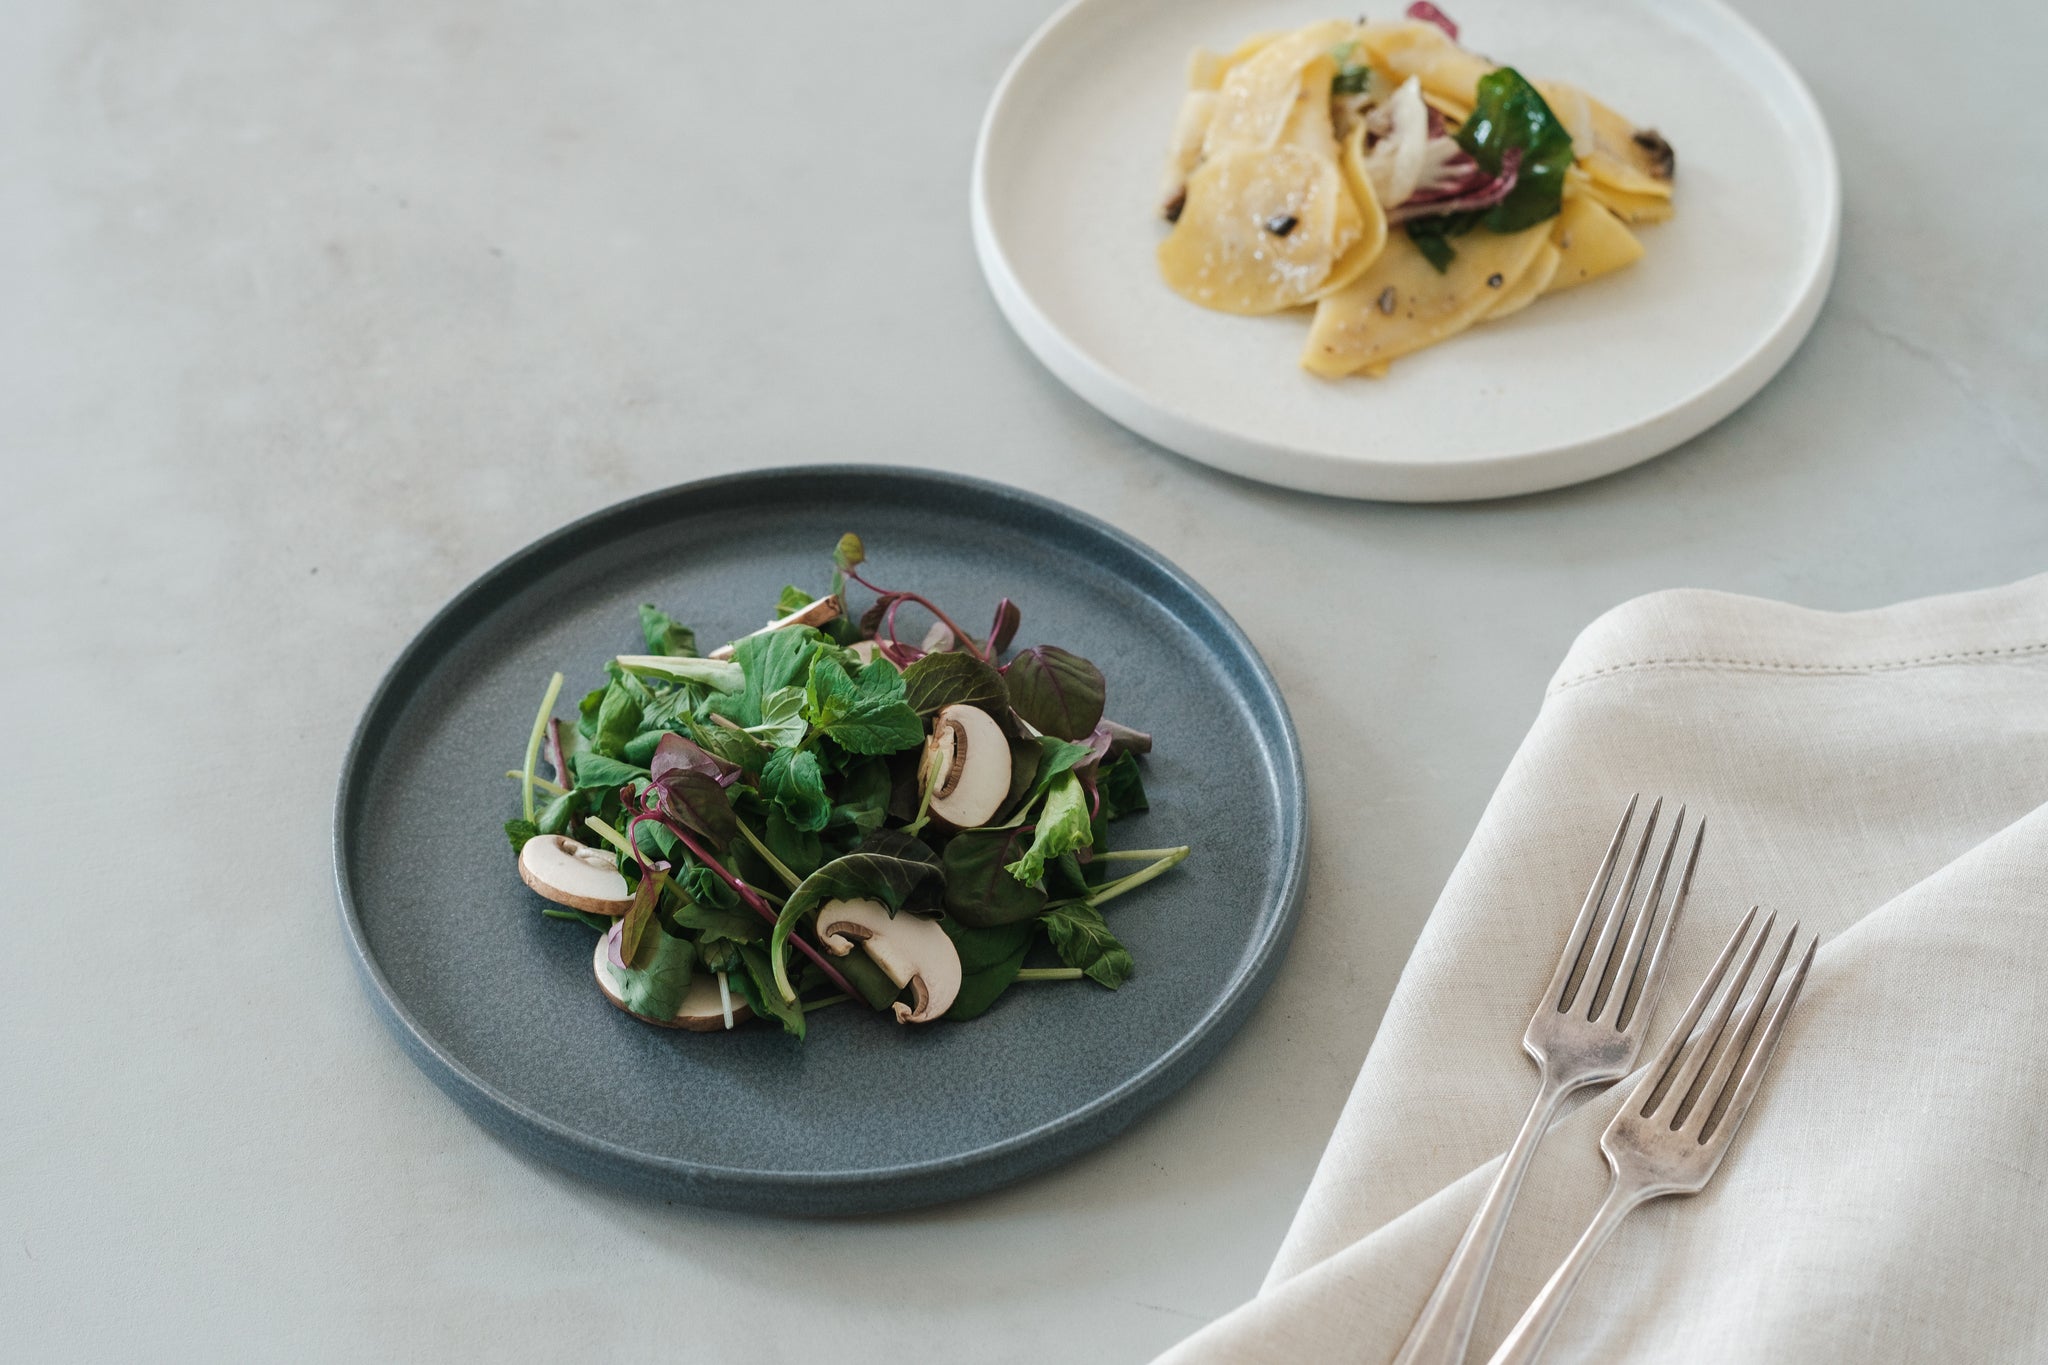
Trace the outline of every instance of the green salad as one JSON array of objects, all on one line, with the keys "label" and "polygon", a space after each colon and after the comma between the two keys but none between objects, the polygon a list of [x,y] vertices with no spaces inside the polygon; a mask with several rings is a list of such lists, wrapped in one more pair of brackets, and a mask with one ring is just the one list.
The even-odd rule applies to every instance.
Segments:
[{"label": "green salad", "polygon": [[[1102,907],[1178,865],[1189,848],[1111,849],[1109,825],[1148,806],[1141,768],[1152,738],[1106,718],[1107,680],[1092,662],[1050,644],[1011,651],[1022,613],[1004,597],[985,636],[971,636],[927,597],[871,584],[860,537],[842,537],[823,596],[787,587],[763,630],[701,656],[694,631],[652,604],[639,609],[643,652],[616,656],[570,719],[555,716],[564,678],[552,676],[517,771],[522,813],[505,824],[524,882],[548,902],[542,913],[597,930],[592,966],[601,992],[618,1008],[655,1025],[712,1031],[767,1017],[802,1038],[809,1012],[854,1001],[906,1023],[975,1019],[1016,982],[1088,981],[1115,990],[1135,968]],[[898,633],[911,615],[929,618],[929,630],[913,645]],[[874,599],[857,618],[847,604],[855,588]]]}]

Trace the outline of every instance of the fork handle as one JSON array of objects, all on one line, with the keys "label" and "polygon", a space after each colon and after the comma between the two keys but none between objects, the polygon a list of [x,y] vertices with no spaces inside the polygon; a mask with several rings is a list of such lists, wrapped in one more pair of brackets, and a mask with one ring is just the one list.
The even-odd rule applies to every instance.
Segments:
[{"label": "fork handle", "polygon": [[1510,1211],[1536,1149],[1568,1088],[1552,1084],[1547,1073],[1494,1181],[1467,1228],[1396,1358],[1393,1365],[1462,1365],[1485,1287]]},{"label": "fork handle", "polygon": [[1548,1281],[1491,1358],[1489,1365],[1534,1365],[1543,1352],[1583,1274],[1619,1225],[1647,1197],[1640,1189],[1625,1189],[1617,1179],[1577,1243]]}]

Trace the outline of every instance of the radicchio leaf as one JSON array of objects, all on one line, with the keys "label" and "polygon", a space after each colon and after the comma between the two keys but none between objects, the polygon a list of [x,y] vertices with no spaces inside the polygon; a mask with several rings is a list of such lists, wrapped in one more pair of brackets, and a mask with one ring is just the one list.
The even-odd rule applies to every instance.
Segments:
[{"label": "radicchio leaf", "polygon": [[1405,15],[1409,19],[1431,24],[1439,28],[1454,42],[1458,40],[1460,32],[1459,26],[1440,9],[1428,0],[1415,0],[1406,8]]}]

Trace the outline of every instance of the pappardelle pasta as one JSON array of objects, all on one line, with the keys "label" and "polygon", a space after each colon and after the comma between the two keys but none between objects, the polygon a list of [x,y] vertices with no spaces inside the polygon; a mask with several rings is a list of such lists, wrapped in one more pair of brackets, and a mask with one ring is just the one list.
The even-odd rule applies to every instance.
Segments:
[{"label": "pappardelle pasta", "polygon": [[1630,228],[1670,218],[1675,158],[1669,143],[1570,84],[1527,79],[1459,45],[1457,27],[1430,3],[1416,3],[1399,22],[1330,21],[1253,37],[1227,56],[1196,50],[1167,165],[1163,215],[1173,225],[1156,253],[1166,284],[1192,302],[1226,313],[1257,315],[1314,308],[1301,365],[1320,376],[1384,375],[1393,360],[1634,263],[1645,250]]}]

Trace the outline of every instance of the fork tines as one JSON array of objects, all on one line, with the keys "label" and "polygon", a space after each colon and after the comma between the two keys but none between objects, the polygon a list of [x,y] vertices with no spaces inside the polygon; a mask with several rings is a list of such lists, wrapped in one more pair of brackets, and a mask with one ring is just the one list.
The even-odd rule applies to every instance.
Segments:
[{"label": "fork tines", "polygon": [[[1549,997],[1559,1013],[1577,1013],[1587,1020],[1627,1031],[1639,1001],[1656,998],[1667,943],[1688,897],[1705,830],[1705,819],[1697,820],[1674,894],[1666,907],[1664,893],[1685,825],[1686,809],[1682,804],[1674,817],[1647,888],[1638,893],[1662,812],[1662,797],[1653,802],[1625,872],[1617,884],[1615,875],[1639,803],[1639,794],[1630,798],[1573,928],[1567,950],[1552,980]],[[1647,944],[1648,971],[1640,970]]]},{"label": "fork tines", "polygon": [[[1703,1145],[1725,1143],[1741,1121],[1760,1084],[1815,955],[1817,935],[1810,936],[1804,953],[1781,990],[1780,981],[1800,930],[1796,921],[1785,933],[1769,970],[1744,997],[1744,992],[1775,928],[1775,913],[1766,916],[1752,939],[1760,907],[1752,907],[1742,920],[1665,1045],[1644,1074],[1628,1104],[1645,1121],[1661,1120],[1668,1131],[1685,1133]],[[1722,991],[1723,980],[1739,952],[1743,954],[1740,968]],[[1714,1006],[1705,1023],[1695,1028],[1710,1003]]]}]

